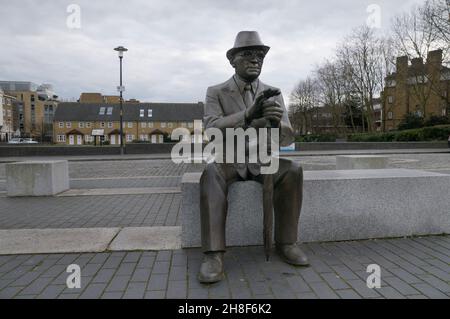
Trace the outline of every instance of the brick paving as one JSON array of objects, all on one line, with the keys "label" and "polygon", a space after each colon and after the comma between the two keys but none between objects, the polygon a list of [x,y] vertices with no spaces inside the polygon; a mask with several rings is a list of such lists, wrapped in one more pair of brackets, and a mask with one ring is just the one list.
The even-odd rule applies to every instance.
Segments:
[{"label": "brick paving", "polygon": [[[234,299],[251,298],[275,298],[300,299],[313,298],[336,299],[380,298],[398,299],[437,298],[450,299],[450,236],[432,236],[418,238],[303,244],[310,258],[311,266],[306,268],[293,266],[283,263],[274,253],[269,262],[265,261],[263,247],[231,247],[225,255],[226,278],[222,282],[210,285],[199,284],[196,277],[202,256],[200,249],[165,251],[147,251],[71,254],[26,255],[0,256],[0,298],[104,298],[108,299],[129,298],[135,299],[154,298],[196,299],[201,298],[230,298]],[[375,263],[381,266],[381,288],[369,289],[366,284],[366,266]],[[66,285],[67,274],[66,267],[70,264],[78,264],[81,268],[81,289],[69,289]],[[414,263],[415,258],[421,261]]]},{"label": "brick paving", "polygon": [[105,196],[55,197],[0,198],[0,229],[41,228],[69,228],[92,227],[117,227],[140,226],[175,226],[181,224],[179,213],[181,194],[169,194],[127,195]]}]

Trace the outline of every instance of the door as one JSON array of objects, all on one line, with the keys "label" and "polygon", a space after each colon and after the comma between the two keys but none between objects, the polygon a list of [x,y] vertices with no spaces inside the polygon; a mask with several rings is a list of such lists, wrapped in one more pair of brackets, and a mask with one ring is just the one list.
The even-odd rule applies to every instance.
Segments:
[{"label": "door", "polygon": [[69,135],[69,143],[70,145],[74,145],[74,135]]},{"label": "door", "polygon": [[78,145],[82,145],[82,136],[81,135],[77,135],[77,143]]},{"label": "door", "polygon": [[114,134],[110,136],[110,143],[111,145],[115,145],[116,143],[116,135]]},{"label": "door", "polygon": [[163,135],[159,135],[159,143],[163,143],[164,141],[164,139]]},{"label": "door", "polygon": [[156,143],[156,140],[157,136],[155,135],[151,135],[151,143]]}]

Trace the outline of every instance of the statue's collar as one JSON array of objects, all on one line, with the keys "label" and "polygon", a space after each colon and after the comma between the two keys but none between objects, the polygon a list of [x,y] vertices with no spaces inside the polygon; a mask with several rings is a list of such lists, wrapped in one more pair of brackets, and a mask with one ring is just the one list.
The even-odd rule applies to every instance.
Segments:
[{"label": "statue's collar", "polygon": [[252,82],[250,83],[249,83],[245,81],[236,74],[234,74],[233,77],[234,81],[236,84],[238,88],[240,93],[242,94],[244,93],[244,89],[247,84],[251,84],[252,88],[252,93],[254,94],[257,92],[259,84],[259,80],[258,78]]}]

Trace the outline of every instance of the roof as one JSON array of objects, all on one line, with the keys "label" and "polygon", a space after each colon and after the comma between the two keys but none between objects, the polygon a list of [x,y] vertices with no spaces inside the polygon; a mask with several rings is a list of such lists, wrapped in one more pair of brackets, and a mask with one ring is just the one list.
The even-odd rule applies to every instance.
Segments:
[{"label": "roof", "polygon": [[[155,121],[184,121],[203,120],[204,106],[202,102],[196,103],[150,103],[128,104],[123,104],[123,121],[140,121],[144,122]],[[55,121],[120,121],[120,104],[94,103],[85,103],[63,102],[58,104],[54,117]],[[99,112],[101,107],[107,108],[112,107],[112,115],[100,115]],[[144,117],[140,117],[140,110],[144,109]],[[148,109],[152,110],[152,116],[148,118]]]}]

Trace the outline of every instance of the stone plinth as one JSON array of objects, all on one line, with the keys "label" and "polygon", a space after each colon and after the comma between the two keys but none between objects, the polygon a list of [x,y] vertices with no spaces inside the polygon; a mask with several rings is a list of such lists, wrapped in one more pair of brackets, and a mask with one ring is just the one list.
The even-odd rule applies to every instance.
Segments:
[{"label": "stone plinth", "polygon": [[59,160],[57,161],[32,161],[12,163],[6,164],[7,196],[51,196],[60,193],[69,189],[69,183],[68,162],[63,160]]},{"label": "stone plinth", "polygon": [[[450,186],[450,175],[427,172],[418,170],[396,169],[375,169],[367,170],[304,171],[304,184],[303,205],[300,219],[298,241],[303,242],[348,240],[450,233],[450,198],[447,193]],[[262,187],[255,182],[238,182],[230,186],[226,236],[228,246],[262,245],[263,220],[262,215]],[[200,173],[188,173],[183,176],[182,185],[182,247],[197,247],[201,245],[200,224],[199,187]]]},{"label": "stone plinth", "polygon": [[387,163],[388,159],[386,156],[368,155],[340,155],[336,157],[336,169],[339,170],[362,169],[382,169],[387,167]]}]

